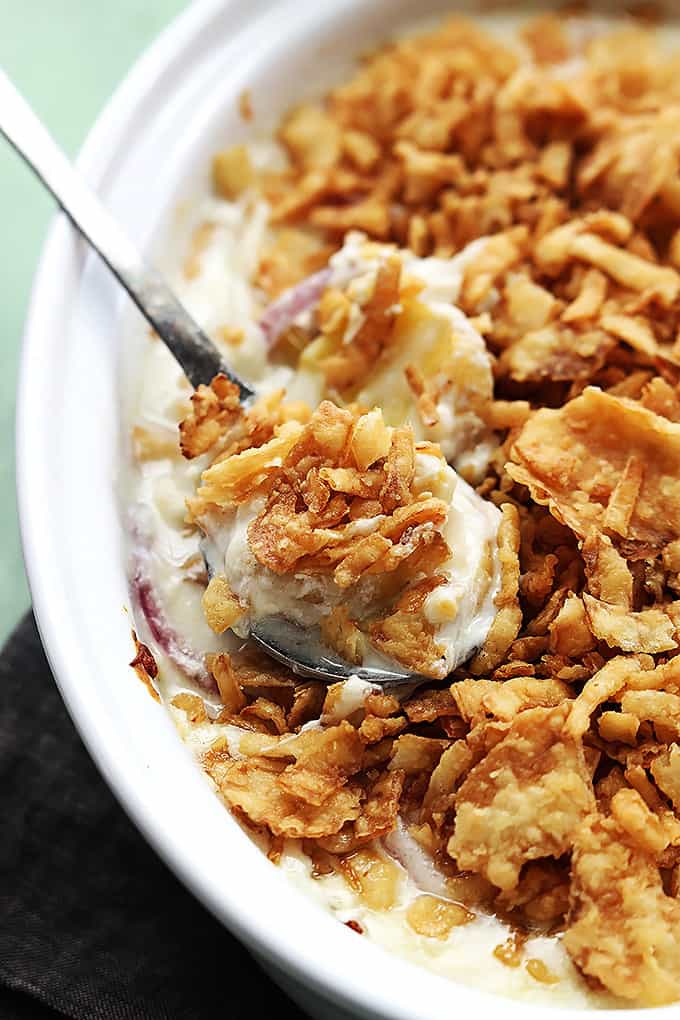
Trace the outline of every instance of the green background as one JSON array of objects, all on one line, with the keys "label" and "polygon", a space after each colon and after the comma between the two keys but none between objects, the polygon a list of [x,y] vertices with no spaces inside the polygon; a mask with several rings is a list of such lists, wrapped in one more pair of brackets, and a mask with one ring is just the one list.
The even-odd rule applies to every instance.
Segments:
[{"label": "green background", "polygon": [[[186,0],[63,0],[0,0],[0,66],[12,79],[69,154],[75,155],[96,116],[132,63],[160,30],[186,5]],[[0,273],[0,594],[0,643],[6,636],[30,602],[24,574],[16,513],[14,473],[14,411],[18,355],[32,278],[53,209],[52,202],[6,144],[0,138],[0,222],[5,252]]]}]

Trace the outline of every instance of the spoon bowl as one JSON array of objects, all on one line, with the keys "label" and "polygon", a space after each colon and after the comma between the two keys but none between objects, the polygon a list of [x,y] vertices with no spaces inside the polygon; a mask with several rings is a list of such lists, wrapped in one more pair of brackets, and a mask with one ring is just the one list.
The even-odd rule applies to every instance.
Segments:
[{"label": "spoon bowl", "polygon": [[332,683],[348,679],[351,675],[373,683],[393,686],[407,685],[412,686],[424,682],[425,678],[416,674],[400,672],[389,668],[353,665],[328,648],[323,641],[318,627],[304,629],[284,616],[269,616],[255,621],[250,633],[251,638],[273,658],[289,667],[297,675]]}]

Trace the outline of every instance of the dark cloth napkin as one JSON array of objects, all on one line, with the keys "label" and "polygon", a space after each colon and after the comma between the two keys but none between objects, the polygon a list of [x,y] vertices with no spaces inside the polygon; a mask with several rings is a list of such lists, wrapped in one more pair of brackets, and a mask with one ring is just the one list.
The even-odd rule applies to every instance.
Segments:
[{"label": "dark cloth napkin", "polygon": [[225,1016],[232,1020],[254,1020],[267,1014],[286,1019],[303,1015],[264,974],[242,946],[183,888],[137,832],[102,780],[84,748],[61,701],[44,655],[32,616],[27,614],[0,655],[0,1019],[43,1020],[61,1015],[78,1020],[170,1020]]}]

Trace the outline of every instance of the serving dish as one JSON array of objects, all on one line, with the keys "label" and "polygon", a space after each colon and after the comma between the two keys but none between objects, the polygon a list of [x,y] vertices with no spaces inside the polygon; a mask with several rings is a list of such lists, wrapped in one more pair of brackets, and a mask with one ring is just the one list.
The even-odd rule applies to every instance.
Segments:
[{"label": "serving dish", "polygon": [[[36,283],[22,363],[18,420],[19,494],[25,552],[37,616],[50,661],[71,712],[100,768],[146,836],[202,901],[268,963],[308,1009],[325,1010],[329,1001],[344,1009],[388,1017],[435,1017],[449,1013],[453,986],[365,945],[287,887],[218,804],[183,750],[167,718],[126,668],[131,650],[119,507],[115,486],[123,398],[132,386],[135,364],[134,331],[123,326],[128,311],[99,265],[86,257],[65,223],[60,221],[50,235]],[[199,4],[175,23],[127,80],[93,131],[81,158],[81,169],[140,243],[156,248],[168,225],[167,212],[200,187],[216,137],[237,141],[246,128],[238,115],[237,96],[249,89],[259,130],[264,133],[291,102],[338,79],[357,49],[388,36],[413,7],[406,3],[341,3],[319,9],[310,3]],[[457,1006],[490,1007],[494,999],[455,985]],[[505,1002],[509,1014],[525,1005]],[[121,337],[130,335],[121,360]],[[434,4],[432,15],[451,8]]]}]

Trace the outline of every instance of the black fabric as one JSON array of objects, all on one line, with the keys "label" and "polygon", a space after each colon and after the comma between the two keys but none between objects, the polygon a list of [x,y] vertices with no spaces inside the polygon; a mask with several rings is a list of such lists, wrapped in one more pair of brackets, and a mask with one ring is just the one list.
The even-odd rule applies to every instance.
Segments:
[{"label": "black fabric", "polygon": [[240,944],[195,901],[145,843],[109,791],[88,756],[62,704],[43,653],[32,615],[25,617],[0,655],[0,1018],[23,1020],[63,1016],[79,1020],[167,1020],[227,1016],[229,1020],[254,1019],[275,1011],[280,1018],[298,1017],[302,1014],[264,974]]}]

